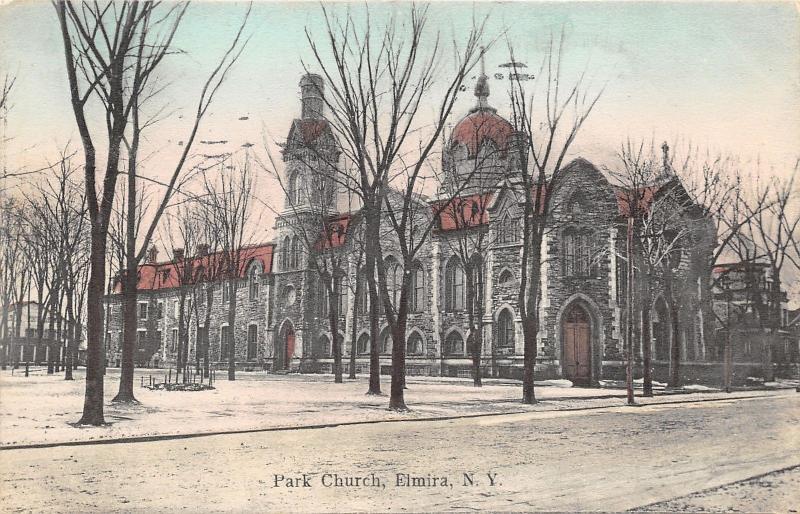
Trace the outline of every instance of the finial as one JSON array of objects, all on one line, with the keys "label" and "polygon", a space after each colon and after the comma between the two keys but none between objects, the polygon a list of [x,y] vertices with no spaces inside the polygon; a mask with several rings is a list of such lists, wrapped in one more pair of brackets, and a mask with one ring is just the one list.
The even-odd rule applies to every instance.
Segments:
[{"label": "finial", "polygon": [[663,155],[663,169],[664,173],[667,173],[670,167],[669,162],[670,162],[669,155],[669,146],[665,140],[661,147]]},{"label": "finial", "polygon": [[480,64],[481,72],[475,87],[474,93],[478,100],[477,109],[488,109],[488,97],[490,93],[488,82],[488,78],[485,73],[485,62],[484,58],[485,52],[485,48],[481,46],[480,55]]}]

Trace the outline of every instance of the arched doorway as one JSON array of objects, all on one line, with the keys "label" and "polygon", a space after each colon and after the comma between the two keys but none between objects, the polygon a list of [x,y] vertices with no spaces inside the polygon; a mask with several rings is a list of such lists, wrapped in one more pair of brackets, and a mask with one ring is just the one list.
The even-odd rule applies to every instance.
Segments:
[{"label": "arched doorway", "polygon": [[670,356],[670,327],[668,310],[665,301],[660,296],[654,306],[652,320],[652,332],[654,340],[654,353],[653,351],[654,360],[663,361],[668,361]]},{"label": "arched doorway", "polygon": [[591,324],[588,312],[578,304],[572,304],[563,316],[562,328],[563,336],[562,369],[565,378],[579,385],[588,385],[591,381]]},{"label": "arched doorway", "polygon": [[277,365],[277,369],[289,369],[295,346],[295,332],[291,322],[287,321],[283,324],[280,340],[283,344],[282,349],[279,355],[279,361]]}]

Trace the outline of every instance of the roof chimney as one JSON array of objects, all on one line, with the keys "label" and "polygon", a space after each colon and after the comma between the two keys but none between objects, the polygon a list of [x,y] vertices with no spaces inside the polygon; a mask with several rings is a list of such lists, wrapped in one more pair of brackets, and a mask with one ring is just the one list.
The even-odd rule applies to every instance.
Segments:
[{"label": "roof chimney", "polygon": [[184,249],[182,248],[175,248],[173,251],[173,260],[177,262],[178,261],[180,261],[184,259]]},{"label": "roof chimney", "polygon": [[209,252],[209,245],[207,244],[198,244],[197,247],[197,252],[198,256],[203,257],[207,256]]},{"label": "roof chimney", "polygon": [[153,264],[157,262],[158,254],[158,250],[155,246],[151,246],[147,254],[147,263]]},{"label": "roof chimney", "polygon": [[324,82],[322,77],[317,74],[308,73],[300,80],[302,109],[301,116],[304,119],[321,119],[323,115],[324,101]]}]

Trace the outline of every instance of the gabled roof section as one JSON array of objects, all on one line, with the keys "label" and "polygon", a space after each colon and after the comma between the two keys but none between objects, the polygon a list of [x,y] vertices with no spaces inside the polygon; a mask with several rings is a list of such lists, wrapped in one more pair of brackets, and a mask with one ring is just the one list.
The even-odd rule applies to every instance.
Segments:
[{"label": "gabled roof section", "polygon": [[316,250],[321,250],[334,248],[338,248],[346,244],[349,231],[353,217],[352,212],[340,215],[336,215],[329,220],[326,228],[322,229],[318,239],[314,246]]},{"label": "gabled roof section", "polygon": [[447,232],[485,225],[489,223],[489,206],[495,193],[489,192],[474,194],[443,201],[433,202],[431,205],[432,213],[438,216],[437,224],[440,231]]},{"label": "gabled roof section", "polygon": [[[176,261],[143,264],[138,267],[138,278],[137,288],[142,291],[162,290],[180,287],[181,283],[181,274],[188,268],[196,271],[224,258],[223,252],[217,252],[204,256],[197,256]],[[271,273],[274,249],[274,243],[267,243],[258,245],[246,246],[239,250],[239,268],[237,278],[244,278],[251,263],[255,260],[261,263],[263,273]],[[122,293],[122,281],[118,278],[114,282],[113,293]],[[196,276],[188,282],[193,283],[198,277]]]}]

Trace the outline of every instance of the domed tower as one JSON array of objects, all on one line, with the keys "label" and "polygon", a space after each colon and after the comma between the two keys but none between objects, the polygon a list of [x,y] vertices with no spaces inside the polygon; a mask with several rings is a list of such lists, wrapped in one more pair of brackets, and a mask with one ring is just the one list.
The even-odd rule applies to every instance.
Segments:
[{"label": "domed tower", "polygon": [[285,168],[283,183],[285,191],[284,206],[276,221],[276,253],[273,322],[274,338],[273,369],[295,370],[301,367],[310,353],[310,344],[304,343],[307,321],[311,275],[308,264],[308,240],[320,226],[320,217],[335,215],[337,203],[335,181],[340,153],[339,145],[324,115],[324,81],[318,74],[307,74],[300,80],[301,100],[301,116],[293,121],[282,151]]},{"label": "domed tower", "polygon": [[454,186],[459,187],[466,182],[465,186],[460,189],[465,193],[472,193],[493,187],[509,174],[515,172],[517,159],[514,150],[518,136],[510,122],[497,114],[497,110],[489,105],[490,88],[484,68],[483,57],[481,57],[481,72],[473,92],[478,101],[467,115],[459,121],[453,129],[443,155],[443,166],[447,180],[452,181]]}]

